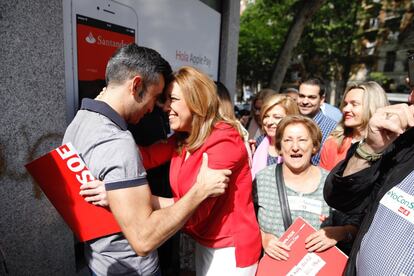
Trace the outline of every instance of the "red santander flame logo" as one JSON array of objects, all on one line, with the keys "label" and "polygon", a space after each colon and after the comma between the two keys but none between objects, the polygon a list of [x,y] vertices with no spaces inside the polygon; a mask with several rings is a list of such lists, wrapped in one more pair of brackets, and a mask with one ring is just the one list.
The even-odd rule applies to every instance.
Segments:
[{"label": "red santander flame logo", "polygon": [[94,44],[96,41],[95,37],[93,35],[91,31],[89,34],[85,39],[85,41],[89,43],[90,44]]}]

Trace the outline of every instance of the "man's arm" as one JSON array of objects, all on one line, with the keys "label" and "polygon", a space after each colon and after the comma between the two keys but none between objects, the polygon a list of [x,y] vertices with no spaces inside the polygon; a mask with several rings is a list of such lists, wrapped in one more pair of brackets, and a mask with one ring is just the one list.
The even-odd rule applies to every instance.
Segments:
[{"label": "man's arm", "polygon": [[138,146],[138,149],[141,154],[143,160],[143,164],[146,170],[159,166],[171,160],[173,153],[175,149],[175,137],[171,136],[165,141],[160,141],[156,143],[149,146]]},{"label": "man's arm", "polygon": [[130,188],[107,191],[108,195],[108,200],[112,211],[122,230],[132,247],[138,255],[144,256],[148,254],[159,246],[181,228],[197,207],[203,200],[210,196],[217,196],[223,194],[227,186],[228,176],[231,172],[228,170],[212,170],[207,167],[207,155],[203,155],[203,162],[195,184],[184,197],[171,206],[163,209],[154,210],[152,206],[152,196],[148,185],[144,185]]},{"label": "man's arm", "polygon": [[305,248],[310,252],[322,252],[334,246],[339,242],[347,240],[347,235],[349,234],[354,238],[358,230],[357,226],[351,225],[344,225],[342,226],[328,226],[324,227],[317,231],[309,235],[305,240]]},{"label": "man's arm", "polygon": [[174,200],[173,198],[168,198],[157,196],[152,195],[151,200],[151,202],[153,210],[156,210],[169,207],[173,205],[175,201]]}]

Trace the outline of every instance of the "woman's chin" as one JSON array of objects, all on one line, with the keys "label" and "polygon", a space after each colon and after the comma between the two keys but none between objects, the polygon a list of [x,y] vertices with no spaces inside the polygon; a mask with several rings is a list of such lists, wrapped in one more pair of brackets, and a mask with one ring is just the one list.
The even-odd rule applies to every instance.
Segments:
[{"label": "woman's chin", "polygon": [[283,161],[291,168],[297,170],[304,170],[310,166],[311,165],[310,160],[308,162],[306,159],[302,158],[296,158],[298,159],[293,158],[292,159]]}]

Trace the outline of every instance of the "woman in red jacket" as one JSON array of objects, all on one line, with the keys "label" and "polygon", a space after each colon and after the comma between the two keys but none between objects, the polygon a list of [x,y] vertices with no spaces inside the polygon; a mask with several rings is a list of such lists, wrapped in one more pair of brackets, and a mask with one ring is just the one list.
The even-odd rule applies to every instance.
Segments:
[{"label": "woman in red jacket", "polygon": [[196,269],[197,275],[255,275],[261,248],[260,234],[254,211],[252,196],[252,183],[248,160],[248,156],[238,124],[222,115],[219,111],[219,103],[214,82],[206,75],[191,67],[181,67],[174,75],[168,90],[170,94],[171,105],[168,110],[170,126],[176,134],[177,148],[172,157],[170,171],[170,181],[174,196],[177,200],[184,195],[191,187],[195,181],[196,176],[202,162],[202,156],[205,151],[208,155],[209,167],[215,169],[224,168],[232,170],[228,187],[225,193],[218,197],[209,198],[203,202],[184,226],[184,231],[190,235],[196,242]]}]

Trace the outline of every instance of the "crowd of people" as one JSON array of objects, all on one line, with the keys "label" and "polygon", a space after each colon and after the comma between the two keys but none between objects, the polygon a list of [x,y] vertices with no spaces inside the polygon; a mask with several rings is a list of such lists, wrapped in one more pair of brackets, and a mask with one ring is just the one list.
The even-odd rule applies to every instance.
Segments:
[{"label": "crowd of people", "polygon": [[[297,217],[302,217],[318,230],[306,238],[304,246],[309,252],[322,252],[336,245],[349,256],[345,275],[414,275],[414,161],[414,147],[410,140],[414,133],[414,108],[405,104],[390,106],[384,91],[376,82],[351,83],[346,89],[339,109],[325,103],[326,87],[320,78],[305,79],[298,87],[279,93],[270,89],[261,90],[252,101],[251,111],[240,111],[235,114],[228,91],[222,83],[213,81],[198,69],[188,66],[172,71],[170,65],[154,50],[131,44],[117,50],[108,63],[106,71],[106,89],[95,99],[84,99],[81,108],[67,129],[63,142],[72,142],[97,180],[81,186],[81,194],[88,202],[111,210],[123,232],[84,242],[83,257],[92,275],[178,275],[167,268],[172,265],[167,261],[180,253],[179,246],[171,246],[166,258],[158,257],[157,249],[170,240],[181,230],[190,237],[194,249],[192,261],[197,275],[255,275],[260,258],[264,253],[277,261],[287,260],[293,253],[280,237]],[[153,113],[154,105],[161,119],[156,137],[143,145],[138,138],[152,135],[149,127],[136,128]],[[167,163],[169,167],[161,173],[168,180],[150,179],[150,171]],[[167,192],[156,193],[157,181],[168,187]]]}]

